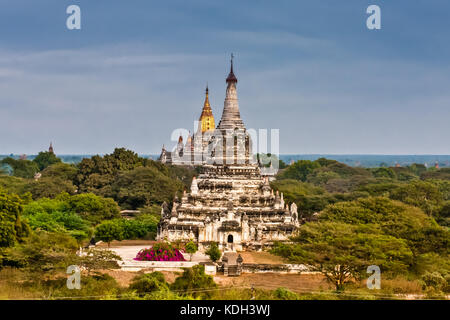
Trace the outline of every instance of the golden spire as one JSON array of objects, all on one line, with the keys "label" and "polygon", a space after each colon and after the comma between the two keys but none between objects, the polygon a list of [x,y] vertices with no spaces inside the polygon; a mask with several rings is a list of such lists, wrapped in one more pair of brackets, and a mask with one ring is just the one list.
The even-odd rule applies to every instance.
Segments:
[{"label": "golden spire", "polygon": [[207,84],[205,93],[205,97],[204,108],[206,107],[210,107],[209,98],[209,93],[208,84]]},{"label": "golden spire", "polygon": [[215,129],[215,122],[209,100],[209,93],[208,84],[206,87],[204,104],[201,115],[199,120],[201,123],[201,132],[203,133],[207,131],[210,131]]}]

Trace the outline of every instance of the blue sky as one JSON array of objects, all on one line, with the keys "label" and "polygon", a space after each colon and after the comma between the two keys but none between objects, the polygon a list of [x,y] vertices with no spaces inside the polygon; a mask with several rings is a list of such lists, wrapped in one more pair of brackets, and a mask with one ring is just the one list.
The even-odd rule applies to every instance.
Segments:
[{"label": "blue sky", "polygon": [[[450,2],[442,0],[401,0],[379,1],[375,0],[221,1],[190,0],[186,1],[118,0],[48,1],[0,0],[0,154],[19,153],[32,154],[47,148],[51,140],[57,153],[109,153],[116,147],[127,147],[139,153],[159,153],[162,144],[171,145],[171,132],[177,128],[191,129],[201,110],[206,82],[210,89],[210,100],[217,123],[221,117],[230,53],[234,51],[241,115],[247,128],[280,129],[280,153],[386,154],[450,154],[450,41]],[[366,8],[371,4],[380,5],[382,14],[382,29],[374,31],[366,29]],[[82,30],[66,29],[66,7],[74,3],[81,7]]]}]

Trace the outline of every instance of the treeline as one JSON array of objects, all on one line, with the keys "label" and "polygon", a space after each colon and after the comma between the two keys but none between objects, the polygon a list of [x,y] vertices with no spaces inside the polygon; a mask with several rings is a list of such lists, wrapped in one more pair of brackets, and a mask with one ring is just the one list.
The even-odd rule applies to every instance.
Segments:
[{"label": "treeline", "polygon": [[[86,242],[93,236],[98,240],[110,241],[113,233],[116,240],[145,238],[150,239],[155,237],[162,203],[171,201],[177,193],[189,188],[195,170],[179,167],[166,166],[158,162],[140,157],[134,152],[119,147],[111,154],[84,159],[76,165],[63,163],[52,152],[42,152],[33,160],[18,160],[11,158],[6,158],[1,161],[3,171],[0,175],[0,194],[4,197],[0,202],[5,208],[3,214],[13,225],[18,223],[8,208],[14,207],[14,215],[31,230],[68,234],[80,243]],[[14,237],[13,228],[3,225],[2,241],[16,244],[22,237]],[[132,222],[121,218],[120,211],[124,209],[139,210],[140,214]]]},{"label": "treeline", "polygon": [[290,202],[295,202],[302,211],[304,220],[310,220],[314,214],[323,210],[328,205],[343,201],[350,201],[362,198],[378,196],[388,197],[393,200],[399,200],[407,204],[419,207],[443,226],[449,226],[450,202],[450,168],[437,169],[433,168],[428,169],[423,165],[417,163],[407,167],[375,168],[367,168],[351,167],[333,160],[321,158],[315,161],[303,160],[298,161],[278,173],[276,181],[272,182],[272,187],[284,193],[284,197]]},{"label": "treeline", "polygon": [[418,280],[423,286],[424,292],[431,295],[441,295],[450,292],[450,260],[449,256],[450,240],[449,224],[450,208],[450,168],[440,169],[428,169],[422,165],[415,164],[408,167],[378,168],[367,169],[351,167],[333,160],[319,159],[315,161],[301,160],[280,171],[272,186],[283,193],[286,200],[297,204],[303,223],[298,234],[293,237],[291,244],[279,243],[272,249],[273,253],[280,255],[295,263],[304,263],[321,272],[340,291],[356,281],[367,277],[367,266],[374,265],[379,266],[384,280],[400,276],[405,281]]}]

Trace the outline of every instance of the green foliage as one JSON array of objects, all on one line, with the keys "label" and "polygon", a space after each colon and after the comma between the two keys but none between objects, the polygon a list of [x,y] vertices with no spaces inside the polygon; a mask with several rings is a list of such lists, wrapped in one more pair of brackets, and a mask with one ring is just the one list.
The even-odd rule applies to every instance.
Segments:
[{"label": "green foliage", "polygon": [[192,256],[196,251],[197,253],[198,248],[196,244],[191,240],[185,246],[185,250],[190,256],[190,260],[192,260]]},{"label": "green foliage", "polygon": [[435,213],[434,217],[435,217],[437,223],[442,226],[446,227],[450,227],[450,201],[446,201],[442,206],[439,211]]},{"label": "green foliage", "polygon": [[32,272],[52,271],[59,270],[65,272],[67,266],[74,264],[79,260],[75,253],[78,247],[76,240],[67,234],[59,233],[51,233],[44,231],[34,231],[26,241],[15,246],[7,249],[3,258],[3,265],[24,268]]},{"label": "green foliage", "polygon": [[421,181],[414,181],[406,185],[400,187],[391,193],[391,198],[420,208],[426,212],[427,214],[431,215],[439,208],[443,201],[443,195],[439,192],[439,188],[435,185],[433,183]]},{"label": "green foliage", "polygon": [[182,291],[186,293],[190,291],[202,289],[206,291],[202,293],[193,292],[194,297],[202,296],[209,297],[211,294],[211,292],[205,290],[217,288],[217,284],[216,284],[211,276],[205,274],[203,265],[196,265],[191,268],[185,268],[183,273],[181,276],[176,278],[175,282],[171,285],[171,289],[177,291]]},{"label": "green foliage", "polygon": [[150,293],[155,291],[168,290],[169,288],[168,284],[165,280],[164,275],[160,272],[151,272],[153,273],[142,274],[134,277],[130,285],[129,284],[129,289],[135,291],[139,294],[143,294]]},{"label": "green foliage", "polygon": [[427,216],[418,208],[409,206],[397,201],[393,201],[386,198],[379,197],[375,198],[359,199],[355,201],[338,203],[327,207],[321,214],[319,219],[322,221],[337,221],[357,225],[373,225],[380,229],[382,233],[407,240],[412,251],[419,253],[423,253],[431,250],[443,252],[448,244],[449,238],[449,232],[436,224],[433,219]]},{"label": "green foliage", "polygon": [[62,193],[75,194],[75,187],[70,180],[64,180],[58,177],[53,177],[51,178],[41,178],[37,181],[33,181],[26,185],[24,189],[25,192],[31,192],[33,199],[48,198],[55,198],[58,194]]},{"label": "green foliage", "polygon": [[65,201],[54,199],[44,198],[27,204],[24,208],[24,217],[26,217],[31,227],[35,229],[45,230],[51,232],[57,232],[70,234],[79,240],[86,239],[90,234],[90,223],[84,220],[75,212],[70,209]]},{"label": "green foliage", "polygon": [[119,220],[121,226],[123,230],[123,239],[138,239],[146,237],[149,233],[156,234],[157,228],[157,224],[158,222],[155,217],[151,216],[146,217],[142,216],[137,219],[126,220],[126,219]]},{"label": "green foliage", "polygon": [[169,203],[172,201],[176,193],[182,191],[184,187],[181,182],[174,180],[163,174],[155,168],[149,167],[138,167],[136,169],[119,174],[111,186],[111,196],[117,201],[121,207],[132,209],[156,204],[160,205],[165,201]]},{"label": "green foliage", "polygon": [[13,170],[13,176],[24,178],[29,178],[27,179],[33,178],[35,174],[39,171],[38,165],[35,162],[27,160],[21,160],[23,159],[18,160],[8,157],[0,161],[1,164],[6,164],[10,166]]},{"label": "green foliage", "polygon": [[339,222],[325,221],[321,222],[313,222],[303,225],[298,236],[294,238],[294,245],[277,244],[271,252],[282,256],[294,262],[311,265],[314,269],[323,273],[329,281],[335,285],[337,290],[342,290],[345,284],[355,279],[359,279],[364,273],[367,266],[374,264],[380,266],[382,271],[399,272],[405,272],[412,261],[412,253],[405,240],[399,239],[377,232],[376,227],[356,226]]},{"label": "green foliage", "polygon": [[79,258],[78,264],[90,273],[93,270],[97,270],[118,269],[119,267],[117,261],[122,261],[121,257],[114,253],[113,251],[101,249],[89,249],[85,254]]},{"label": "green foliage", "polygon": [[110,197],[116,200],[122,208],[129,209],[135,209],[147,206],[160,205],[165,201],[170,202],[176,193],[189,186],[195,171],[190,169],[177,166],[166,166],[161,163],[139,157],[136,153],[123,149],[115,149],[113,153],[103,157],[95,156],[89,159],[83,159],[78,165],[78,171],[75,179],[75,183],[79,188],[79,192],[91,192],[104,197]]},{"label": "green foliage", "polygon": [[259,153],[255,155],[260,166],[269,168],[270,166],[275,167],[278,165],[277,169],[283,169],[287,167],[286,163],[282,160],[278,158],[275,154],[267,153],[268,154],[263,153]]},{"label": "green foliage", "polygon": [[414,163],[408,167],[415,175],[420,176],[425,172],[427,171],[427,167],[425,165],[421,164]]},{"label": "green foliage", "polygon": [[442,169],[431,171],[433,170],[431,170],[421,173],[420,177],[424,180],[432,179],[445,180],[450,181],[450,168],[440,168]]},{"label": "green foliage", "polygon": [[416,180],[419,178],[410,167],[392,167],[391,169],[395,172],[395,176],[398,181],[409,181]]},{"label": "green foliage", "polygon": [[392,179],[396,177],[396,175],[393,169],[391,168],[374,168],[376,169],[372,169],[371,171],[374,177],[379,177],[390,178]]},{"label": "green foliage", "polygon": [[67,288],[67,277],[60,277],[43,281],[37,281],[40,285],[39,290],[44,296],[41,298],[50,299],[72,299],[77,300],[84,299],[82,300],[103,299],[117,299],[117,297],[122,291],[122,289],[116,280],[111,276],[107,274],[96,273],[92,275],[84,275],[81,277],[80,290],[71,290]]},{"label": "green foliage", "polygon": [[205,252],[213,262],[215,262],[219,260],[221,256],[221,251],[220,251],[217,243],[216,242],[212,242],[209,246],[208,250]]},{"label": "green foliage", "polygon": [[39,153],[33,160],[37,165],[39,169],[39,171],[41,171],[53,164],[62,162],[61,161],[61,159],[57,157],[56,156],[53,152],[39,152]]},{"label": "green foliage", "polygon": [[74,180],[77,174],[78,170],[76,166],[72,164],[62,163],[56,163],[51,165],[46,168],[41,172],[42,176],[42,178],[59,178],[63,180],[67,180],[72,181]]},{"label": "green foliage", "polygon": [[320,167],[319,163],[307,160],[299,160],[291,165],[287,167],[287,168],[280,172],[277,178],[280,179],[290,179],[299,180],[304,182],[307,180],[307,176],[315,169]]},{"label": "green foliage", "polygon": [[421,278],[425,290],[429,288],[431,288],[437,291],[443,291],[448,288],[449,284],[448,281],[441,273],[437,272],[426,272]]},{"label": "green foliage", "polygon": [[12,176],[8,176],[0,175],[0,188],[2,188],[7,191],[11,193],[17,194],[22,196],[25,192],[25,188],[28,182],[26,179]]},{"label": "green foliage", "polygon": [[121,148],[116,148],[112,154],[108,154],[102,157],[97,155],[89,159],[85,158],[78,165],[78,172],[75,180],[81,192],[92,192],[102,194],[108,193],[109,186],[113,181],[118,172],[123,171],[131,170],[144,164],[145,160],[132,151]]},{"label": "green foliage", "polygon": [[87,220],[95,224],[97,224],[104,220],[106,220],[120,217],[120,211],[119,207],[116,202],[112,199],[108,198],[103,198],[94,194],[90,193],[85,193],[72,196],[62,194],[58,198],[66,201],[70,210],[79,214],[82,218]]},{"label": "green foliage", "polygon": [[0,189],[0,247],[9,247],[23,240],[30,232],[28,224],[20,219],[23,211],[23,201],[19,196],[5,192],[4,190]]},{"label": "green foliage", "polygon": [[274,293],[275,298],[282,300],[299,300],[299,296],[295,293],[285,288],[278,288],[274,291],[273,295]]},{"label": "green foliage", "polygon": [[123,240],[124,232],[123,226],[121,224],[119,220],[113,220],[109,221],[106,221],[98,225],[95,230],[95,238],[102,241],[107,242],[109,247],[111,241],[116,240],[120,241]]},{"label": "green foliage", "polygon": [[96,227],[95,234],[96,238],[109,243],[113,240],[136,239],[147,237],[150,235],[156,235],[158,220],[155,216],[147,215],[142,215],[135,219],[123,219],[121,218],[103,222]]}]

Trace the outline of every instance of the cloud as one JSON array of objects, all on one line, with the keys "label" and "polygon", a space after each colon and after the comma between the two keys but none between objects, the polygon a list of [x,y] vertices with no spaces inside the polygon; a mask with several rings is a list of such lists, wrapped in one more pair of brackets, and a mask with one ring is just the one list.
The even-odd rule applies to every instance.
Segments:
[{"label": "cloud", "polygon": [[[116,44],[68,50],[16,51],[0,50],[0,153],[37,153],[53,141],[59,153],[108,153],[118,146],[124,146],[141,153],[157,153],[162,144],[171,145],[170,136],[175,128],[191,129],[202,108],[204,84],[209,81],[211,102],[217,123],[221,117],[228,64],[226,53],[215,53],[166,51],[138,43]],[[448,144],[442,139],[433,138],[450,136],[449,125],[443,120],[449,118],[447,89],[450,83],[449,66],[412,61],[373,59],[345,59],[312,55],[303,59],[291,58],[280,62],[270,57],[263,58],[258,50],[243,50],[236,62],[236,73],[239,79],[238,88],[242,117],[249,128],[280,128],[281,153],[449,153]],[[248,46],[278,46],[282,48],[294,47],[312,51],[335,44],[287,33],[277,38],[275,32],[224,32],[217,37],[234,39],[238,42],[251,42]]]}]

